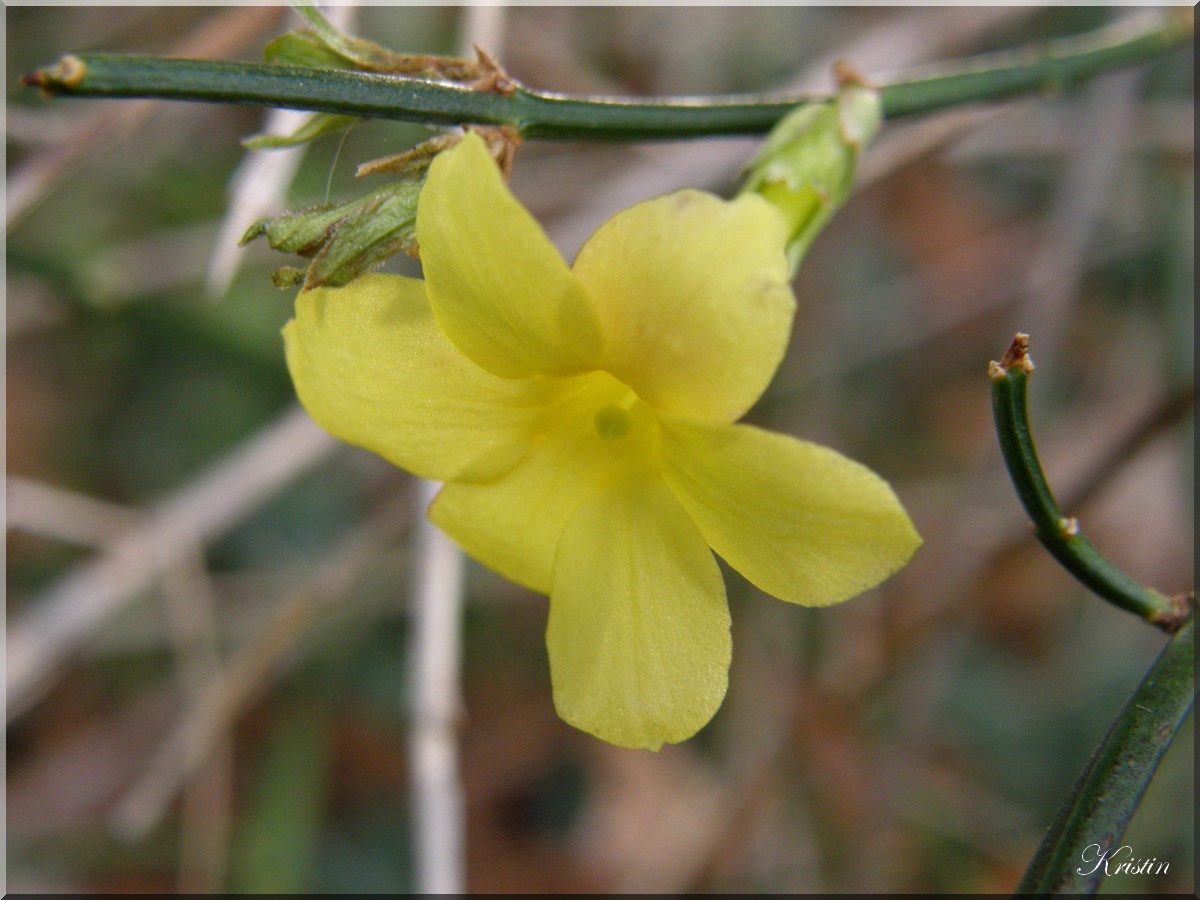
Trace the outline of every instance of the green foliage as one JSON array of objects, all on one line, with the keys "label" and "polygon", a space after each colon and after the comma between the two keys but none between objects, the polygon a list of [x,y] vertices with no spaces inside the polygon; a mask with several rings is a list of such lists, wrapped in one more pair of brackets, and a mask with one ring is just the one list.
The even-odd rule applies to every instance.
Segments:
[{"label": "green foliage", "polygon": [[240,894],[294,894],[312,891],[317,874],[317,851],[321,834],[328,756],[328,713],[319,707],[284,710],[273,722],[256,761],[254,785],[248,797],[248,806],[234,847],[230,891]]},{"label": "green foliage", "polygon": [[[416,251],[415,225],[417,201],[422,187],[418,182],[398,181],[375,190],[355,200],[322,204],[264,219],[251,226],[241,240],[243,244],[263,235],[273,249],[312,259],[305,273],[296,276],[306,290],[322,286],[342,286],[398,253]],[[280,287],[297,283],[284,275]]]}]

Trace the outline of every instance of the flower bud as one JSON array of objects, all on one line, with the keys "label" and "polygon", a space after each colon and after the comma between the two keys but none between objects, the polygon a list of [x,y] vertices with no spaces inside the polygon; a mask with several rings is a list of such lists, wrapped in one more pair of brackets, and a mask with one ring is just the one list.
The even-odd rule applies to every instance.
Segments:
[{"label": "flower bud", "polygon": [[[416,253],[415,218],[421,182],[401,181],[390,184],[352,201],[323,204],[261,220],[250,227],[241,240],[242,245],[264,234],[273,249],[312,259],[303,277],[303,288],[307,290],[322,286],[340,286],[348,283],[399,252]],[[296,282],[293,274],[281,271],[276,278],[277,285],[290,286]]]},{"label": "flower bud", "polygon": [[788,228],[787,256],[794,272],[818,232],[849,196],[860,151],[878,132],[882,119],[882,109],[878,92],[854,82],[843,87],[836,98],[828,101],[804,104],[783,118],[770,133],[763,147],[748,167],[748,176],[742,191],[756,193],[768,200],[783,214]]}]

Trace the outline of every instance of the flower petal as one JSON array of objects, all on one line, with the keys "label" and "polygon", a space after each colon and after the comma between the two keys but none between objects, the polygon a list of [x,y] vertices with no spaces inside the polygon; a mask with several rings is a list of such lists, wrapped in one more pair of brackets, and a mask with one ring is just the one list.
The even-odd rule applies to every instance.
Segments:
[{"label": "flower petal", "polygon": [[592,298],[609,339],[604,366],[654,406],[706,420],[732,421],[740,417],[762,394],[781,361],[788,342],[795,305],[785,253],[786,235],[781,215],[760,197],[748,195],[731,202],[695,190],[685,190],[630,206],[602,225],[583,247],[572,270]]},{"label": "flower petal", "polygon": [[446,484],[429,510],[430,518],[475,559],[509,579],[541,593],[550,594],[554,556],[563,531],[578,505],[630,464],[598,436],[594,414],[629,390],[604,373],[599,372],[564,380],[564,396],[541,416],[542,429],[531,439],[528,451],[520,464],[493,484]]},{"label": "flower petal", "polygon": [[300,400],[319,424],[338,438],[374,451],[399,466],[428,479],[494,480],[523,457],[539,407],[548,402],[555,386],[546,380],[520,381],[499,378],[479,368],[457,350],[438,329],[420,280],[377,274],[363,277],[343,288],[324,288],[298,294],[294,318],[284,329],[287,362]]},{"label": "flower petal", "polygon": [[594,367],[603,345],[603,334],[589,300],[541,228],[504,185],[498,169],[478,136],[470,133],[458,146],[439,155],[432,165],[418,204],[417,236],[431,303],[439,323],[453,343],[480,366],[502,377],[576,373]]},{"label": "flower petal", "polygon": [[555,564],[547,636],[555,705],[563,720],[604,740],[623,747],[657,749],[665,742],[679,742],[692,736],[712,718],[725,696],[731,651],[730,620],[721,573],[702,536],[663,483],[655,478],[634,480],[589,498],[579,507],[563,535]]},{"label": "flower petal", "polygon": [[922,541],[889,485],[870,470],[825,447],[744,425],[714,425],[661,414],[663,475],[712,548],[754,584],[774,596],[805,605],[827,605],[845,600],[875,585],[905,565]]}]

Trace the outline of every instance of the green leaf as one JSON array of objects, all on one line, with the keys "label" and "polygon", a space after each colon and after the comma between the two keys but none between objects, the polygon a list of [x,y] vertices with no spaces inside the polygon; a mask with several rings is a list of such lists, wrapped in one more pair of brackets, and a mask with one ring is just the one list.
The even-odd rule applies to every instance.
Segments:
[{"label": "green leaf", "polygon": [[[1126,829],[1163,756],[1195,702],[1195,657],[1194,620],[1190,618],[1171,640],[1124,708],[1091,758],[1087,768],[1063,804],[1015,893],[1023,894],[1095,893],[1107,873],[1103,860],[1104,854],[1118,849]],[[1114,865],[1124,858],[1113,858]]]},{"label": "green leaf", "polygon": [[234,893],[264,893],[291,894],[311,891],[324,814],[328,782],[328,715],[318,707],[286,710],[272,725],[253,772],[232,852],[230,880]]}]

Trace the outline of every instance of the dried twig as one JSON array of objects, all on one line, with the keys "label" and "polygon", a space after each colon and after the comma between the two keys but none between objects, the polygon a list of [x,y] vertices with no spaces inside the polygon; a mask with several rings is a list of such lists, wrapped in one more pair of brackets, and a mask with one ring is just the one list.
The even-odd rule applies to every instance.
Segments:
[{"label": "dried twig", "polygon": [[6,528],[86,547],[104,547],[110,545],[116,536],[131,528],[141,520],[138,514],[129,508],[20,476],[10,474],[6,479]]},{"label": "dried twig", "polygon": [[[416,558],[412,588],[413,610],[412,680],[410,749],[414,798],[412,809],[417,892],[462,894],[466,887],[465,856],[465,804],[459,766],[458,735],[462,714],[460,688],[461,621],[463,597],[463,558],[457,547],[422,515],[415,540]],[[500,53],[504,24],[503,7],[465,7],[461,42],[466,47],[483,45]],[[422,481],[417,500],[423,512],[435,495],[438,485]]]},{"label": "dried twig", "polygon": [[264,626],[241,648],[219,676],[207,682],[201,695],[187,708],[138,781],[119,804],[111,820],[114,829],[131,840],[145,835],[161,818],[180,785],[196,771],[227,732],[240,712],[260,693],[278,671],[281,662],[320,617],[344,598],[365,566],[380,554],[410,519],[409,504],[401,501],[389,501],[377,515],[337,546],[302,588],[279,603]]},{"label": "dried twig", "polygon": [[[573,204],[569,215],[557,217],[548,230],[553,241],[571,259],[599,223],[623,208],[651,196],[679,188],[707,186],[724,191],[729,186],[731,178],[761,144],[761,138],[736,138],[714,141],[670,142],[638,148],[639,161],[626,166],[603,184],[591,185],[586,197]],[[937,10],[936,43],[930,41],[932,14],[925,11],[907,11],[895,16],[805,67],[797,76],[779,87],[782,92],[818,92],[830,89],[834,63],[842,57],[870,70],[907,67],[934,59],[963,46],[988,29],[1028,13],[1016,7],[974,8],[953,13]]]},{"label": "dried twig", "polygon": [[7,642],[7,713],[10,721],[37,699],[52,672],[90,639],[121,609],[152,584],[157,574],[191,550],[197,540],[204,545],[225,532],[298,475],[327,457],[338,445],[298,407],[292,409],[171,496],[145,518],[145,524],[121,536],[100,559],[79,566],[32,602],[9,628]]},{"label": "dried twig", "polygon": [[[223,886],[228,849],[232,807],[232,742],[227,734],[214,747],[185,788],[181,813],[179,891],[185,893],[218,893]],[[180,686],[185,700],[194,702],[203,695],[207,685],[220,676],[221,668],[213,586],[208,574],[202,546],[197,543],[162,574],[168,632],[174,653]]]},{"label": "dried twig", "polygon": [[1039,251],[1031,263],[1023,285],[1025,295],[1020,318],[1023,329],[1038,336],[1039,357],[1050,362],[1064,336],[1084,275],[1091,243],[1100,224],[1103,205],[1110,202],[1112,189],[1131,146],[1139,86],[1144,73],[1139,71],[1111,73],[1086,86],[1084,102],[1076,109],[1081,120],[1074,132],[1074,146],[1067,156],[1067,167],[1058,184],[1050,212],[1046,218]]},{"label": "dried twig", "polygon": [[[447,537],[422,515],[415,537],[415,562],[412,585],[412,647],[410,653],[413,691],[409,702],[412,718],[409,741],[413,790],[413,831],[418,893],[462,893],[465,887],[464,802],[459,765],[458,738],[463,706],[459,686],[463,561],[460,553]],[[437,492],[438,484],[423,481],[415,500],[422,513]]]},{"label": "dried twig", "polygon": [[[163,105],[159,102],[147,100],[124,103],[118,107],[95,110],[68,137],[30,156],[7,180],[6,227],[10,229],[24,213],[42,199],[59,179],[70,172],[75,161],[95,151],[98,147],[119,134],[131,132]],[[271,7],[233,8],[213,18],[204,27],[190,34],[171,49],[170,56],[209,58],[227,56],[272,24],[279,16],[281,10]]]}]

